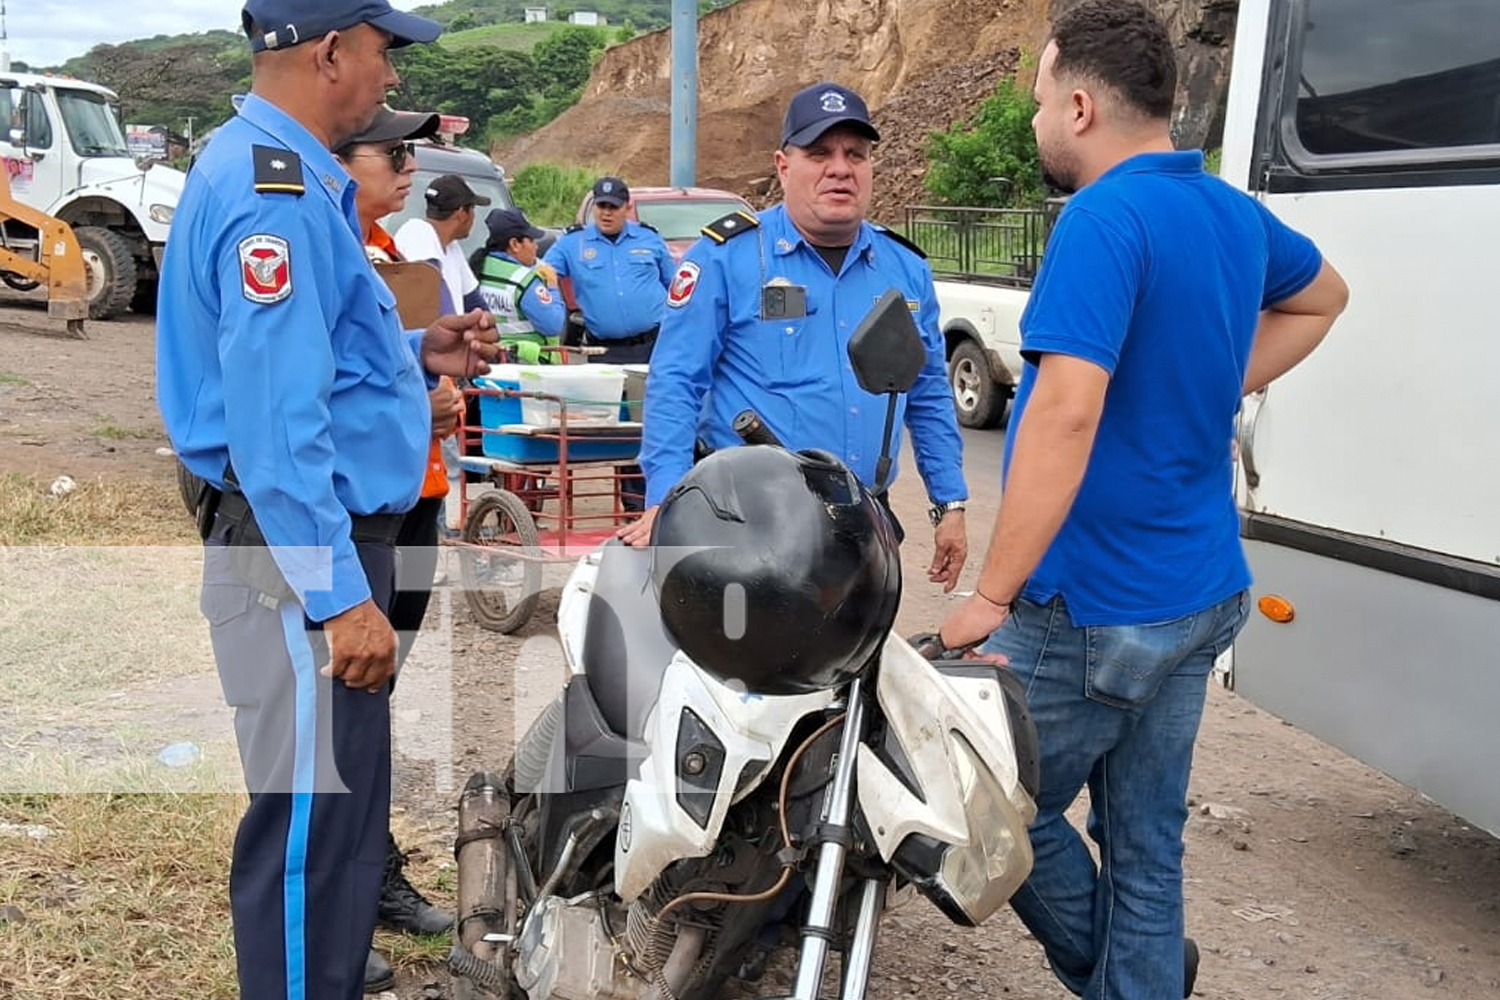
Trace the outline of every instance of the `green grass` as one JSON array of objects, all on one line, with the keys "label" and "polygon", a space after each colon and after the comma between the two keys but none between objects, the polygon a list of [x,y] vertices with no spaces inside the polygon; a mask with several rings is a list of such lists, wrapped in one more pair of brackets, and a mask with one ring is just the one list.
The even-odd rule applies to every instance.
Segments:
[{"label": "green grass", "polygon": [[149,440],[161,436],[158,431],[125,428],[106,420],[97,425],[92,432],[95,436],[111,440],[123,440],[132,439]]},{"label": "green grass", "polygon": [[441,35],[440,40],[445,47],[454,48],[476,45],[485,45],[507,50],[530,53],[535,45],[569,25],[561,20],[537,23],[507,23],[487,25]]},{"label": "green grass", "polygon": [[573,224],[580,202],[600,172],[586,168],[543,163],[528,165],[516,173],[510,180],[512,196],[534,224],[555,227]]},{"label": "green grass", "polygon": [[0,372],[0,386],[27,386],[31,384],[29,380],[22,376],[6,372]]}]

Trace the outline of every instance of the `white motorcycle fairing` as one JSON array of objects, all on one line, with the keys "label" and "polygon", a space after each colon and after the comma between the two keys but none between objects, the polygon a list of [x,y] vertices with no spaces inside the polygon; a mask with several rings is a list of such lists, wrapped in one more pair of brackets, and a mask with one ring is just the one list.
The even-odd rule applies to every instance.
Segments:
[{"label": "white motorcycle fairing", "polygon": [[1018,710],[1006,698],[994,665],[975,660],[949,664],[946,671],[925,659],[900,637],[890,636],[883,649],[876,693],[889,738],[905,761],[887,761],[866,743],[859,747],[856,776],[857,800],[881,857],[895,867],[956,922],[975,926],[1004,904],[1029,875],[1033,858],[1027,829],[1037,810],[1021,779],[1018,750],[1034,756],[1035,747],[1017,748],[1010,715]]},{"label": "white motorcycle fairing", "polygon": [[673,861],[710,854],[716,843],[729,807],[758,787],[779,757],[800,718],[826,709],[836,698],[833,691],[791,696],[762,696],[743,693],[713,679],[679,650],[666,671],[644,735],[650,751],[637,776],[627,783],[620,815],[615,855],[615,890],[624,901],[636,900]]}]

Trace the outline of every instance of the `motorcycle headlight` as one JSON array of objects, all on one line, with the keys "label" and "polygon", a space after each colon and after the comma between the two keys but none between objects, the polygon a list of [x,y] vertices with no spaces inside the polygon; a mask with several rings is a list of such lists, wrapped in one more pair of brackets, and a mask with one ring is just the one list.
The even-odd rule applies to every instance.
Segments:
[{"label": "motorcycle headlight", "polygon": [[159,224],[166,225],[170,225],[174,214],[175,206],[160,204],[154,204],[149,207],[148,214],[153,221]]}]

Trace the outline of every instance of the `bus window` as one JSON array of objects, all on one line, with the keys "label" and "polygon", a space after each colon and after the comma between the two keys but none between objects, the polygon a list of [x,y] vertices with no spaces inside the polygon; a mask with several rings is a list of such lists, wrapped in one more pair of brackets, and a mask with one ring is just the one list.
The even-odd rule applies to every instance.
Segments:
[{"label": "bus window", "polygon": [[[1500,144],[1500,16],[1496,16],[1495,0],[1425,0],[1421,3],[1377,2],[1370,0],[1306,0],[1294,6],[1305,12],[1293,47],[1295,92],[1293,159],[1367,156],[1373,161],[1432,162],[1451,157],[1456,150],[1466,160],[1479,151],[1472,148]],[[1449,156],[1422,156],[1423,151],[1447,150]]]}]

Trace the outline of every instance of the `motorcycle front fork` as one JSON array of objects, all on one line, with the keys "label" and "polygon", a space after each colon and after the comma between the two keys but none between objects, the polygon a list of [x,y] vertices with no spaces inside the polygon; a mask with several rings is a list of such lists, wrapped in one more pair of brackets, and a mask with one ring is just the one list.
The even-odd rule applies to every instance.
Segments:
[{"label": "motorcycle front fork", "polygon": [[[847,708],[838,755],[822,828],[829,836],[820,847],[813,892],[809,905],[792,1000],[817,1000],[822,983],[824,966],[834,936],[838,894],[852,837],[854,786],[857,751],[865,731],[864,679],[855,679],[847,693]],[[868,985],[879,917],[883,908],[886,888],[884,879],[864,879],[854,895],[856,910],[853,930],[844,957],[844,977],[840,1000],[863,1000]]]}]

